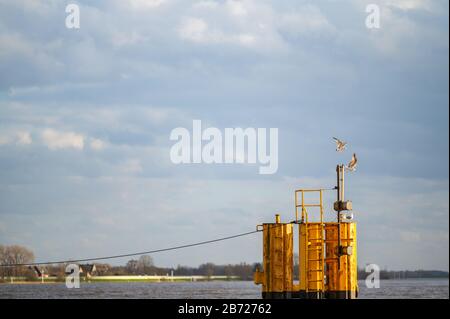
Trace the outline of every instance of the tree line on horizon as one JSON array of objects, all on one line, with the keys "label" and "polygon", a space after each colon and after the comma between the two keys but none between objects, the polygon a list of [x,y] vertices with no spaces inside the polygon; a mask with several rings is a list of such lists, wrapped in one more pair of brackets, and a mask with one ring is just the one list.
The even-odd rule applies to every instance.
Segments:
[{"label": "tree line on horizon", "polygon": [[[124,265],[115,266],[107,263],[95,263],[95,275],[100,276],[141,275],[152,275],[163,276],[167,275],[182,276],[235,276],[245,280],[252,280],[256,267],[261,267],[259,263],[249,264],[245,263],[224,265],[216,265],[212,263],[204,263],[197,267],[184,266],[180,265],[176,267],[159,267],[155,265],[152,257],[148,255],[143,255],[136,259],[131,259]],[[35,259],[34,253],[26,247],[15,245],[8,246],[0,245],[0,265],[7,265],[33,263]],[[30,280],[37,277],[38,273],[34,267],[26,266],[18,267],[0,267],[0,278],[4,280],[6,277],[23,277]],[[37,266],[39,272],[52,277],[56,277],[62,280],[66,276],[65,269],[68,264],[49,264],[47,265]]]},{"label": "tree line on horizon", "polygon": [[[34,262],[35,257],[33,252],[25,247],[17,245],[9,245],[11,246],[0,245],[0,265],[22,264],[26,263],[30,263]],[[0,267],[0,278],[21,276],[26,277],[33,277],[33,271],[28,268],[30,267]]]}]

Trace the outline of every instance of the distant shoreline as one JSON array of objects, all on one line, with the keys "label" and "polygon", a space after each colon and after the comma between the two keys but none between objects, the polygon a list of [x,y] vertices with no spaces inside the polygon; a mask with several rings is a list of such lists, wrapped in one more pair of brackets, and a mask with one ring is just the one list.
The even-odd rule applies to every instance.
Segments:
[{"label": "distant shoreline", "polygon": [[[81,283],[96,283],[100,282],[109,283],[121,283],[144,282],[152,283],[165,282],[196,282],[219,281],[243,281],[243,279],[237,276],[93,276],[87,279],[83,277],[79,278]],[[43,280],[39,279],[27,280],[21,277],[17,278],[0,280],[0,284],[32,284],[55,283],[64,283],[66,280],[55,277],[48,277]]]},{"label": "distant shoreline", "polygon": [[[253,281],[251,280],[245,280],[238,278],[215,278],[211,279],[205,278],[196,278],[196,280],[188,280],[188,278],[175,278],[173,279],[167,278],[159,280],[144,278],[131,278],[127,279],[119,278],[95,278],[88,280],[84,280],[84,277],[81,281],[81,284],[108,283],[175,283],[198,282],[225,281]],[[48,278],[43,281],[37,280],[32,280],[28,281],[24,280],[4,281],[0,281],[0,285],[31,285],[54,284],[62,284],[66,281]],[[392,278],[380,279],[383,281],[398,281],[421,280],[449,280],[449,277],[442,277],[438,278],[434,277],[435,278],[398,278],[394,279]],[[360,283],[364,281],[364,279],[359,279]],[[114,277],[112,276],[105,276],[108,277]]]}]

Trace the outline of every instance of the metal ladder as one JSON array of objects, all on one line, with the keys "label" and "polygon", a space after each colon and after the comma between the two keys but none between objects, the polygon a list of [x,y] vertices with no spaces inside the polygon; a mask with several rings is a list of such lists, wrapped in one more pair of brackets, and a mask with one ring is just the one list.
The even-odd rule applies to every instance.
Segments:
[{"label": "metal ladder", "polygon": [[[325,249],[323,213],[323,189],[315,189],[309,190],[301,189],[295,191],[296,221],[298,222],[299,209],[301,209],[301,218],[300,222],[305,225],[305,234],[307,243],[305,252],[307,273],[306,276],[306,285],[307,293],[317,293],[317,298],[325,291]],[[320,216],[320,222],[310,223],[308,219],[308,213],[307,208],[311,207],[319,208]],[[304,196],[306,192],[318,192],[320,200],[318,204],[306,204]],[[311,253],[315,255],[316,258],[310,258]],[[298,194],[301,194],[300,204],[299,201]]]}]

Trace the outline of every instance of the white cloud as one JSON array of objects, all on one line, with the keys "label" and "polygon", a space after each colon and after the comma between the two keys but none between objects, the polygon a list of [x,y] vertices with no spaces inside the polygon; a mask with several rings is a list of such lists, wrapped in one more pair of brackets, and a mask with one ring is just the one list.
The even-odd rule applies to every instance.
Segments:
[{"label": "white cloud", "polygon": [[121,165],[121,171],[125,173],[132,174],[136,174],[142,172],[143,170],[141,162],[139,159],[130,159],[126,161]]},{"label": "white cloud", "polygon": [[52,150],[68,148],[72,148],[80,150],[84,149],[84,136],[73,132],[59,132],[55,130],[51,129],[45,129],[42,133],[42,138],[43,142],[48,148]]},{"label": "white cloud", "polygon": [[254,48],[262,51],[285,50],[289,41],[283,37],[287,34],[294,35],[315,35],[319,33],[331,33],[335,31],[334,27],[318,7],[311,5],[304,5],[296,6],[292,11],[276,10],[274,6],[269,5],[263,2],[250,0],[244,1],[230,0],[222,3],[200,2],[193,6],[189,16],[183,19],[178,29],[178,34],[182,39],[201,44],[220,44],[239,45]]},{"label": "white cloud", "polygon": [[183,18],[178,28],[178,34],[181,38],[195,43],[208,44],[241,44],[239,38],[243,32],[236,27],[237,17],[246,13],[243,3],[232,1],[228,1],[223,4],[207,1],[202,1],[192,6],[191,15]]},{"label": "white cloud", "polygon": [[208,27],[207,23],[203,20],[199,18],[191,18],[186,19],[179,27],[179,34],[181,38],[189,40],[195,42],[209,42],[215,40],[217,41],[219,39],[213,39],[212,35],[207,33],[208,31]]},{"label": "white cloud", "polygon": [[243,2],[242,1],[230,0],[226,2],[226,6],[230,13],[235,16],[246,16],[247,14],[247,10]]},{"label": "white cloud", "polygon": [[9,34],[0,34],[0,59],[11,56],[20,55],[31,57],[33,52],[33,48],[31,44],[27,41],[26,41],[22,35],[15,33],[11,33]]},{"label": "white cloud", "polygon": [[[427,41],[429,46],[437,47],[441,46],[443,49],[448,50],[448,32],[443,29],[437,29],[436,25],[417,18],[416,14],[424,14],[436,16],[443,16],[448,10],[440,1],[416,0],[374,0],[372,2],[380,7],[380,21],[381,27],[378,29],[366,29],[367,33],[360,33],[355,42],[364,48],[366,40],[369,40],[369,45],[374,48],[376,53],[400,61],[405,61],[424,52],[417,49],[423,46],[423,41]],[[365,12],[366,7],[371,1],[354,0],[350,3],[360,12]],[[350,35],[347,30],[339,33],[339,38],[349,37]]]},{"label": "white cloud", "polygon": [[213,9],[218,7],[219,5],[219,3],[214,1],[206,0],[204,1],[200,1],[193,4],[193,8],[202,9]]},{"label": "white cloud", "polygon": [[64,82],[60,82],[60,83],[49,85],[20,86],[20,87],[11,86],[8,91],[8,95],[12,97],[42,93],[43,94],[51,94],[67,90],[97,88],[102,86],[102,82],[90,82],[78,83]]},{"label": "white cloud", "polygon": [[32,139],[30,133],[25,131],[21,131],[17,133],[17,144],[26,145],[30,144],[32,143]]},{"label": "white cloud", "polygon": [[0,145],[14,144],[21,145],[28,145],[32,143],[32,139],[30,133],[26,131],[18,131],[16,132],[11,132],[0,135]]},{"label": "white cloud", "polygon": [[95,138],[91,139],[90,144],[91,149],[98,151],[102,150],[106,147],[106,143],[103,141],[99,139],[93,139]]},{"label": "white cloud", "polygon": [[250,46],[256,42],[256,38],[254,35],[248,34],[241,34],[240,36],[239,34],[237,38],[240,44],[245,45]]},{"label": "white cloud", "polygon": [[10,143],[10,138],[7,136],[0,136],[0,145],[5,145]]},{"label": "white cloud", "polygon": [[246,33],[242,32],[225,32],[219,29],[211,29],[204,19],[189,17],[182,22],[178,30],[181,38],[197,43],[206,44],[236,44],[249,47],[256,45],[261,38],[261,35],[254,34],[251,32]]},{"label": "white cloud", "polygon": [[47,1],[38,1],[18,0],[14,1],[4,0],[0,0],[0,5],[12,6],[16,7],[22,11],[34,14],[35,15],[39,15],[46,16],[57,8],[59,4],[59,1],[53,1],[55,0]]},{"label": "white cloud", "polygon": [[433,0],[373,0],[369,1],[353,0],[352,3],[355,6],[363,10],[369,4],[376,4],[380,6],[382,10],[385,9],[395,9],[405,11],[414,11],[412,10],[421,11],[426,11],[436,13],[442,12],[442,2]]},{"label": "white cloud", "polygon": [[115,33],[112,37],[112,43],[117,46],[135,45],[136,44],[144,42],[148,39],[144,36],[135,30],[129,33],[123,32],[119,32]]},{"label": "white cloud", "polygon": [[335,31],[335,28],[328,20],[325,15],[323,15],[319,8],[311,5],[306,5],[292,12],[281,14],[277,20],[277,26],[279,30],[285,32],[289,34],[298,35],[309,35],[319,33],[327,32],[327,33]]},{"label": "white cloud", "polygon": [[432,1],[426,0],[384,0],[385,4],[389,6],[397,8],[405,11],[412,10],[421,10],[432,11],[435,6]]},{"label": "white cloud", "polygon": [[129,0],[129,3],[133,9],[148,9],[155,8],[160,6],[166,2],[166,0]]}]

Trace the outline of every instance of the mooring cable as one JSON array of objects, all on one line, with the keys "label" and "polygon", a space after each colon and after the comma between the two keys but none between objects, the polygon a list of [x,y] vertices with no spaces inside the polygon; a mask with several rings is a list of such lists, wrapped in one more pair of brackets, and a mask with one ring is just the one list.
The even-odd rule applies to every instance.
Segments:
[{"label": "mooring cable", "polygon": [[[249,235],[263,231],[257,228],[256,230],[252,231],[229,236],[215,239],[188,244],[182,245],[159,249],[140,252],[108,256],[78,259],[63,260],[43,262],[24,263],[8,264],[0,264],[0,268],[14,267],[33,266],[45,265],[62,264],[93,261],[114,259],[126,257],[138,256],[147,254],[151,254],[161,252],[181,249],[213,243],[232,239]],[[289,221],[289,224],[297,224],[300,222],[299,220]],[[279,226],[283,226],[282,222]],[[277,227],[276,223],[272,227],[274,226]]]},{"label": "mooring cable", "polygon": [[36,266],[42,265],[63,264],[79,262],[83,262],[103,260],[113,259],[125,257],[139,256],[141,255],[150,254],[167,251],[182,249],[197,246],[208,244],[216,242],[228,240],[253,234],[262,231],[257,229],[253,231],[247,232],[225,237],[204,241],[194,243],[153,250],[140,252],[117,255],[90,258],[78,259],[65,260],[55,261],[42,262],[28,263],[6,264],[0,264],[0,268],[11,267]]}]

